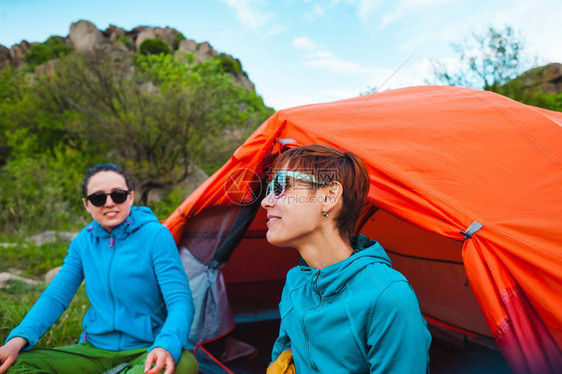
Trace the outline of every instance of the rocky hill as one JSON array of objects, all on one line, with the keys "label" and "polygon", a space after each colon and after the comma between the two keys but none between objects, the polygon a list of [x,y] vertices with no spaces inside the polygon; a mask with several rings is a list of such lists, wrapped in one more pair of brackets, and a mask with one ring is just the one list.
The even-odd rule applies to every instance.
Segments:
[{"label": "rocky hill", "polygon": [[562,93],[562,64],[558,63],[550,63],[550,64],[532,69],[524,73],[507,84],[510,85],[518,84],[521,89],[529,93],[536,93],[538,92],[549,95],[556,95]]},{"label": "rocky hill", "polygon": [[[152,27],[140,26],[128,31],[120,27],[111,25],[105,30],[99,30],[92,22],[81,20],[70,25],[69,34],[65,37],[60,38],[63,42],[79,52],[89,52],[102,49],[118,52],[129,53],[138,52],[141,44],[144,40],[157,38],[165,42],[172,52],[182,51],[195,55],[195,63],[200,62],[207,58],[220,55],[208,42],[198,42],[184,37],[179,31],[169,27]],[[18,44],[14,44],[9,48],[0,44],[0,70],[9,67],[19,69],[26,65],[25,55],[35,45],[40,43],[23,40]],[[232,73],[234,81],[251,91],[256,88],[243,71]],[[48,63],[35,68],[38,73],[47,73],[54,68],[54,64]],[[239,60],[227,54],[221,53],[225,58],[233,60],[240,64]]]}]

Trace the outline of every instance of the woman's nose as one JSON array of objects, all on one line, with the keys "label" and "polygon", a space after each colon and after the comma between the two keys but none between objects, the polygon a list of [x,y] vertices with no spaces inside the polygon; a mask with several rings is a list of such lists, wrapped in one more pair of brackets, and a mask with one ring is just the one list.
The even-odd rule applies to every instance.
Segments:
[{"label": "woman's nose", "polygon": [[274,206],[276,202],[276,200],[273,195],[273,192],[270,192],[269,194],[265,196],[261,202],[261,206],[266,209]]},{"label": "woman's nose", "polygon": [[106,201],[104,205],[105,206],[114,206],[115,204],[113,200],[112,199],[110,194],[106,195]]}]

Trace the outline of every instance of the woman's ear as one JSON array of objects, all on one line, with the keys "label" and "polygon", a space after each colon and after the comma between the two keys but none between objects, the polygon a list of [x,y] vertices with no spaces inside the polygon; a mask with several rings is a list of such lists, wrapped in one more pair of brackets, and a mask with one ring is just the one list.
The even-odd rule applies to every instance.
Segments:
[{"label": "woman's ear", "polygon": [[134,199],[135,195],[134,191],[132,191],[130,192],[131,202],[131,206],[135,205],[134,204]]},{"label": "woman's ear", "polygon": [[325,200],[323,204],[323,211],[328,213],[337,206],[340,201],[342,201],[343,187],[340,182],[336,181],[331,181],[328,185],[324,187],[325,193]]}]

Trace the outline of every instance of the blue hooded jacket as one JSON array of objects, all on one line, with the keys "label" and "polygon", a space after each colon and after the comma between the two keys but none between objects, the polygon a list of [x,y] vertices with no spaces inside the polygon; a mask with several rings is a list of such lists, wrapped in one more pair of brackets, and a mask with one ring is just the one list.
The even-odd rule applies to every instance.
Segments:
[{"label": "blue hooded jacket", "polygon": [[62,268],[20,324],[11,332],[6,341],[16,336],[26,338],[29,344],[24,349],[30,350],[39,339],[67,308],[78,288],[84,279],[87,295],[92,307],[86,312],[83,321],[84,332],[80,338],[80,342],[87,341],[97,348],[113,351],[119,351],[147,347],[149,351],[156,347],[161,347],[167,350],[177,362],[187,341],[194,314],[194,307],[188,279],[181,263],[177,248],[169,230],[159,222],[148,207],[132,207],[128,218],[109,233],[95,221],[85,227],[71,243]]},{"label": "blue hooded jacket", "polygon": [[284,351],[291,348],[297,373],[426,373],[429,369],[429,349],[431,338],[414,292],[404,276],[392,269],[390,260],[381,245],[360,234],[352,239],[354,252],[349,258],[321,269],[314,269],[303,263],[289,271],[280,304],[281,322],[280,333],[275,343],[272,354],[273,362]]}]

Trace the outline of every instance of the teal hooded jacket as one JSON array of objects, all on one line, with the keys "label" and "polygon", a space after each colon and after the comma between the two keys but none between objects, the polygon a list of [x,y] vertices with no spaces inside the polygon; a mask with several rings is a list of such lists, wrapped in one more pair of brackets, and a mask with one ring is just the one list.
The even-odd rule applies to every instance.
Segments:
[{"label": "teal hooded jacket", "polygon": [[429,349],[431,337],[421,313],[416,295],[404,276],[392,269],[390,260],[383,249],[378,243],[361,235],[353,238],[352,243],[355,252],[347,259],[321,269],[314,269],[303,263],[289,271],[279,307],[281,316],[280,334],[275,343],[272,354],[273,362],[285,350],[291,348],[297,373],[405,373],[412,374],[429,372]]},{"label": "teal hooded jacket", "polygon": [[132,207],[128,218],[109,233],[95,221],[85,227],[72,242],[59,272],[20,324],[10,333],[7,340],[17,336],[27,339],[28,344],[24,349],[29,350],[66,309],[83,280],[91,307],[83,318],[83,332],[80,337],[80,342],[87,341],[97,348],[113,351],[119,351],[147,347],[149,351],[156,347],[164,347],[178,362],[182,348],[186,346],[194,312],[192,296],[187,277],[182,265],[177,248],[169,230],[159,222],[148,207]]}]

